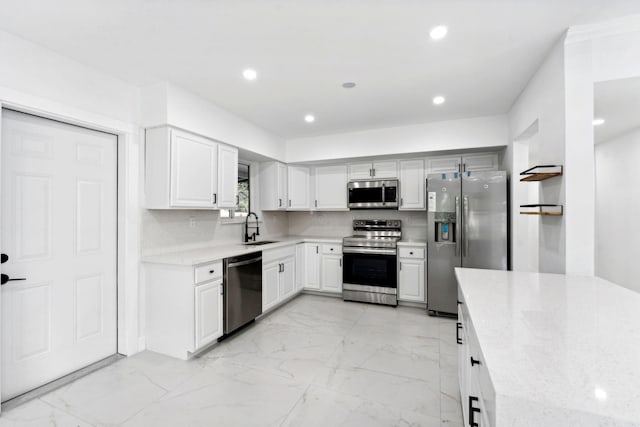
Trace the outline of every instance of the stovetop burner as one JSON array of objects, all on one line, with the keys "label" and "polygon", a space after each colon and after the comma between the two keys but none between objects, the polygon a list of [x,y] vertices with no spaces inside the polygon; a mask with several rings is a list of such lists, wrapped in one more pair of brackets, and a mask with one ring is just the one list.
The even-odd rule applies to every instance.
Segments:
[{"label": "stovetop burner", "polygon": [[390,248],[396,248],[397,241],[401,239],[401,220],[353,220],[354,235],[343,238],[343,247],[350,247]]}]

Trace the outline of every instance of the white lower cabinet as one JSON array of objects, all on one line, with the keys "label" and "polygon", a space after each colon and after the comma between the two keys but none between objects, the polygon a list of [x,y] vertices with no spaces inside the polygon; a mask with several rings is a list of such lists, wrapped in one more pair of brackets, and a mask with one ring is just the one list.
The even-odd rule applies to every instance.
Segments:
[{"label": "white lower cabinet", "polygon": [[301,244],[300,254],[298,266],[301,283],[304,289],[332,293],[342,293],[342,247],[341,243],[320,243],[310,242]]},{"label": "white lower cabinet", "polygon": [[144,263],[144,272],[146,292],[146,345],[149,350],[186,360],[194,354],[223,335],[223,305],[222,260],[197,266],[190,266]]},{"label": "white lower cabinet", "polygon": [[195,287],[195,347],[200,348],[223,335],[223,310],[222,285],[222,280],[215,281],[199,285]]},{"label": "white lower cabinet", "polygon": [[490,427],[495,424],[495,393],[491,385],[487,368],[484,364],[484,358],[481,352],[472,323],[468,313],[463,299],[459,291],[458,300],[458,318],[456,336],[458,351],[458,372],[464,425],[483,427]]},{"label": "white lower cabinet", "polygon": [[398,252],[398,283],[398,300],[402,301],[426,303],[425,294],[425,265],[426,245],[417,244],[410,246],[400,246]]},{"label": "white lower cabinet", "polygon": [[263,275],[262,304],[262,311],[266,312],[292,296],[297,292],[301,290],[296,285],[296,246],[292,246],[264,251],[263,252]]}]

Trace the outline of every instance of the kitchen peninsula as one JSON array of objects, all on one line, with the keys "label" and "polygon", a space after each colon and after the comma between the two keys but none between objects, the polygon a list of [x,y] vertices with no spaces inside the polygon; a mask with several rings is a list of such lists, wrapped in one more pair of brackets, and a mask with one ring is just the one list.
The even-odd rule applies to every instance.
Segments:
[{"label": "kitchen peninsula", "polygon": [[640,294],[599,278],[561,275],[457,268],[456,275],[459,284],[458,363],[465,425],[520,426],[640,426],[640,346]]}]

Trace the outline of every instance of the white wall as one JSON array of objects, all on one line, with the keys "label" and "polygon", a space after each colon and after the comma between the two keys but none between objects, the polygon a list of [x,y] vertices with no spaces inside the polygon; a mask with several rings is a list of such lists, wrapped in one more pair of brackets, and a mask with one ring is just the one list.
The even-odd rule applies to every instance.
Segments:
[{"label": "white wall", "polygon": [[142,100],[142,127],[150,127],[167,124],[187,130],[215,140],[229,144],[264,156],[283,161],[285,157],[285,144],[284,139],[257,126],[252,123],[229,112],[209,101],[174,85],[166,83],[161,83],[156,85],[143,88],[141,96]]},{"label": "white wall", "polygon": [[636,189],[637,169],[640,158],[640,127],[627,134],[599,144],[595,146],[596,186],[596,237],[595,270],[596,275],[636,291],[640,292],[640,244],[640,224],[637,220],[640,216],[640,194]]},{"label": "white wall", "polygon": [[569,29],[565,50],[566,112],[566,136],[565,153],[566,169],[565,173],[566,189],[566,273],[592,275],[595,271],[595,163],[593,131],[591,122],[593,118],[593,83],[600,81],[640,76],[640,14],[599,24],[576,27]]},{"label": "white wall", "polygon": [[[505,155],[512,167],[519,165],[520,153],[514,152],[514,142],[521,137],[536,123],[535,140],[536,148],[536,163],[565,165],[564,147],[565,143],[564,96],[565,91],[564,78],[564,36],[555,45],[509,111],[509,140],[512,142]],[[521,219],[515,207],[512,211],[514,218],[512,222],[513,260],[531,259],[525,252],[531,251],[531,247],[523,248],[525,244],[538,249],[538,265],[541,272],[561,273],[565,272],[565,217],[525,216]],[[565,187],[563,178],[555,178],[539,183],[539,203],[565,204]],[[523,193],[521,186],[537,185],[519,181],[518,174],[522,170],[513,170],[512,187],[513,203],[521,201],[519,195]],[[529,229],[524,221],[538,221],[538,241],[531,241]],[[528,261],[517,262],[518,269],[522,268]],[[524,193],[529,193],[529,188]]]},{"label": "white wall", "polygon": [[286,141],[286,161],[290,163],[358,157],[451,150],[473,149],[508,145],[508,123],[505,115],[436,122],[407,126],[377,129],[305,138],[291,139]]}]

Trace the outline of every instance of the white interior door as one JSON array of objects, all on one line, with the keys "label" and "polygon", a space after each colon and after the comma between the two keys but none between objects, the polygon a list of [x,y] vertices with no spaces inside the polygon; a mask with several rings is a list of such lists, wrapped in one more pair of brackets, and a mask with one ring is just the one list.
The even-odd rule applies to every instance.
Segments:
[{"label": "white interior door", "polygon": [[3,109],[2,113],[1,210],[1,250],[10,258],[2,266],[2,273],[13,279],[22,278],[27,280],[9,281],[2,286],[1,387],[2,402],[111,355],[117,352],[116,258],[117,226],[117,136],[107,134]]}]

